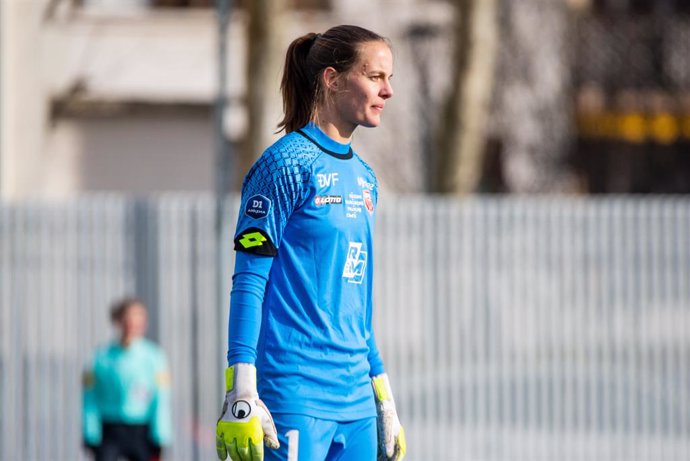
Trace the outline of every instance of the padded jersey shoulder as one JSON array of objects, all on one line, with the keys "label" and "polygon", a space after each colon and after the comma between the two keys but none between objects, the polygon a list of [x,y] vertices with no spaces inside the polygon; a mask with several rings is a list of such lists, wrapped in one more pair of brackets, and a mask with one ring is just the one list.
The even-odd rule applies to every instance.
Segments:
[{"label": "padded jersey shoulder", "polygon": [[301,186],[310,180],[312,163],[321,155],[321,151],[312,143],[296,132],[291,132],[281,138],[265,150],[246,175],[243,184],[243,194],[249,196],[262,193],[273,187],[278,187],[281,193],[292,195],[297,192],[301,196]]},{"label": "padded jersey shoulder", "polygon": [[373,177],[376,188],[378,188],[378,180],[376,174],[372,168],[371,168],[367,162],[365,162],[355,151],[354,155],[355,157],[364,167],[371,175]]}]

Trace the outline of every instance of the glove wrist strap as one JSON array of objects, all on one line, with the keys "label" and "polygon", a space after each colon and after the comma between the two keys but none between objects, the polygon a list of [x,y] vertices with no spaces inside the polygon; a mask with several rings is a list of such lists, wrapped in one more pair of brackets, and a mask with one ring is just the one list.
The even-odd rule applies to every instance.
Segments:
[{"label": "glove wrist strap", "polygon": [[392,392],[387,374],[383,373],[372,378],[372,384],[377,401],[394,401]]},{"label": "glove wrist strap", "polygon": [[256,380],[256,369],[254,365],[246,363],[236,363],[225,369],[226,392],[232,392],[239,396],[258,396]]}]

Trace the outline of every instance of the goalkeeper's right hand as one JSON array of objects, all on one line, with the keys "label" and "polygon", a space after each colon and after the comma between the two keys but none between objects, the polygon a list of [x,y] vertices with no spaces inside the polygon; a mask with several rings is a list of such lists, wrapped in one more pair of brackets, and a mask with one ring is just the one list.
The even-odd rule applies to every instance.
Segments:
[{"label": "goalkeeper's right hand", "polygon": [[406,442],[404,430],[399,420],[392,392],[387,374],[384,373],[372,378],[372,382],[376,404],[377,412],[378,444],[378,450],[377,461],[401,461],[405,457],[406,451]]},{"label": "goalkeeper's right hand", "polygon": [[256,369],[253,365],[244,363],[236,363],[225,370],[226,385],[226,394],[222,412],[216,427],[216,447],[219,460],[225,460],[229,454],[231,461],[264,461],[264,443],[270,448],[274,449],[279,447],[276,429],[271,414],[258,396],[256,385]]}]

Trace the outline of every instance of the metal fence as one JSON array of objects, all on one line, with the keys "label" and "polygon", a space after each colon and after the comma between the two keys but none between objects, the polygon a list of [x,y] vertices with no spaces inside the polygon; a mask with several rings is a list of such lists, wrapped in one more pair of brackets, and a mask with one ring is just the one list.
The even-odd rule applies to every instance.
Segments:
[{"label": "metal fence", "polygon": [[[690,460],[690,202],[687,198],[603,199],[555,198],[477,198],[458,200],[417,196],[383,197],[377,224],[375,319],[378,339],[408,436],[409,460],[608,460]],[[166,195],[138,200],[113,195],[89,198],[69,203],[3,203],[0,212],[0,460],[79,460],[85,457],[80,446],[80,373],[94,346],[108,338],[107,306],[113,299],[129,292],[141,295],[152,309],[151,336],[162,344],[170,358],[173,376],[175,443],[168,453],[170,460],[214,460],[213,430],[221,402],[230,271],[233,257],[230,244],[237,204],[233,201],[225,211],[222,298],[219,304],[215,282],[214,202],[207,196]]]}]

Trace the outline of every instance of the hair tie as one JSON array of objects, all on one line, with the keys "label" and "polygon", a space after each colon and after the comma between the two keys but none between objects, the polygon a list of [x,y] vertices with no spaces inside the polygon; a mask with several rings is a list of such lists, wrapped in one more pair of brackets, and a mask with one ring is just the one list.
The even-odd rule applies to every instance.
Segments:
[{"label": "hair tie", "polygon": [[315,41],[322,36],[321,35],[320,33],[316,33],[313,38],[314,42]]}]

